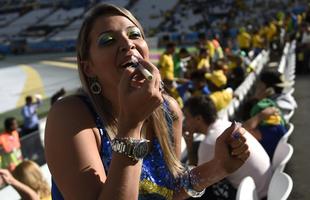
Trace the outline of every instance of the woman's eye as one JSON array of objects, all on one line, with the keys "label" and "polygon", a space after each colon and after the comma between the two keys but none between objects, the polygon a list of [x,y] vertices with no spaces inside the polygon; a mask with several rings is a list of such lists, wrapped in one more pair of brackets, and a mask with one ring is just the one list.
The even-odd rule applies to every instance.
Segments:
[{"label": "woman's eye", "polygon": [[128,31],[128,37],[131,38],[136,39],[141,37],[142,35],[140,31],[137,27],[132,27],[134,28],[130,28]]},{"label": "woman's eye", "polygon": [[101,46],[106,46],[110,44],[114,41],[114,37],[113,39],[112,35],[108,34],[104,34],[100,36],[99,35],[98,41],[98,45]]}]

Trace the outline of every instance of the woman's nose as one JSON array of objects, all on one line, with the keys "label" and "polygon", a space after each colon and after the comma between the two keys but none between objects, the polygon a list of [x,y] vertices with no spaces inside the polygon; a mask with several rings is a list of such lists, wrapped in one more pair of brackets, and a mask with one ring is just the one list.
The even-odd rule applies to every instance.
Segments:
[{"label": "woman's nose", "polygon": [[135,46],[134,42],[127,37],[126,37],[122,39],[120,46],[120,51],[128,51],[132,49],[135,49]]}]

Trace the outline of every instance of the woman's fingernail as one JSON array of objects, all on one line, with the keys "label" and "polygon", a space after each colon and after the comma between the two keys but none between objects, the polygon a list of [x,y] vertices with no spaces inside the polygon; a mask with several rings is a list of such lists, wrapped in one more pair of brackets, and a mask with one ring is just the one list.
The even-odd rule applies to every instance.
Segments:
[{"label": "woman's fingernail", "polygon": [[234,132],[236,133],[233,133],[232,137],[237,140],[238,139],[240,138],[240,133],[238,132]]},{"label": "woman's fingernail", "polygon": [[241,127],[241,123],[234,121],[233,123],[235,124],[235,128],[232,134],[232,137],[235,139],[239,139],[240,137],[240,132],[237,130]]}]

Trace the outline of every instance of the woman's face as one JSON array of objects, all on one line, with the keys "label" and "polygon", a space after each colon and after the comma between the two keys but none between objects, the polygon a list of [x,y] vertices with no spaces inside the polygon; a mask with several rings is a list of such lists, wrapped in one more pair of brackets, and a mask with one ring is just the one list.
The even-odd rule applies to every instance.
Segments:
[{"label": "woman's face", "polygon": [[110,16],[102,16],[97,18],[90,33],[90,46],[89,59],[86,66],[84,66],[84,71],[88,77],[97,77],[103,88],[104,96],[111,100],[116,98],[118,86],[120,79],[124,70],[124,64],[131,60],[133,55],[148,61],[149,59],[149,51],[145,40],[143,39],[142,34],[138,27],[133,24],[128,18],[118,15],[112,15]]}]

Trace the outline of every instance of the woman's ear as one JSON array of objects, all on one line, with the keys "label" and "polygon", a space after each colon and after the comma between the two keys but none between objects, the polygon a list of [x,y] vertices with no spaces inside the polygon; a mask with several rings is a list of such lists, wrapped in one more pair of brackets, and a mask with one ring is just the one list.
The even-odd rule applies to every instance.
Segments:
[{"label": "woman's ear", "polygon": [[90,62],[88,61],[81,61],[81,65],[83,73],[88,77],[94,77],[95,75],[94,70],[93,72],[93,67],[92,67]]}]

